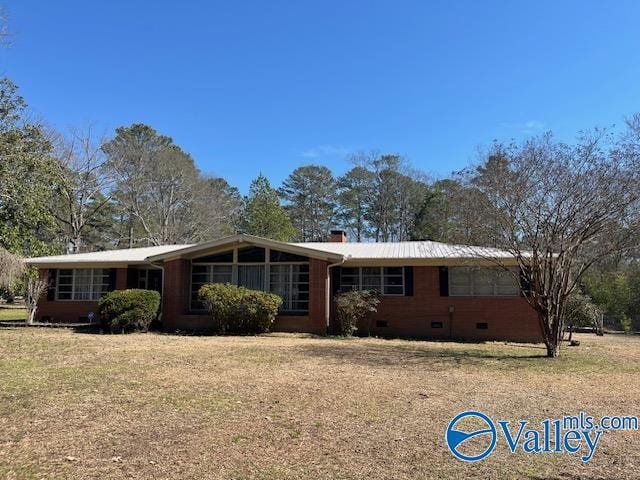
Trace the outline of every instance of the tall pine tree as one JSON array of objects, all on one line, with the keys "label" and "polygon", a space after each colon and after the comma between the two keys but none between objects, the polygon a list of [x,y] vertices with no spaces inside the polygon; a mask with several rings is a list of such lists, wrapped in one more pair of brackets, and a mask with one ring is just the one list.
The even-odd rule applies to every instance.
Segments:
[{"label": "tall pine tree", "polygon": [[286,202],[285,208],[298,232],[296,236],[298,240],[305,242],[314,241],[324,241],[333,225],[336,206],[336,182],[330,170],[325,166],[307,165],[294,170],[284,182],[280,192],[281,196]]},{"label": "tall pine tree", "polygon": [[296,234],[296,230],[287,214],[280,204],[278,194],[264,175],[260,174],[251,184],[249,194],[245,199],[245,204],[240,223],[240,232],[281,241],[290,241]]}]

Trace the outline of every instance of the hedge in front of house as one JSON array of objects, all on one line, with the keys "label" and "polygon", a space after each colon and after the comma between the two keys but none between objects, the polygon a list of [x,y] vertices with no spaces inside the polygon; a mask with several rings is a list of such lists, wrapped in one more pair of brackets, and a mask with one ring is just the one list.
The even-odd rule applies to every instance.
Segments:
[{"label": "hedge in front of house", "polygon": [[99,300],[98,307],[98,312],[102,328],[111,332],[147,331],[152,321],[156,318],[160,305],[160,294],[156,291],[152,290],[134,289],[118,290],[107,293]]},{"label": "hedge in front of house", "polygon": [[264,333],[269,331],[277,315],[282,299],[276,294],[254,290],[229,284],[208,284],[201,287],[197,296],[213,319],[214,329],[221,333],[230,333],[251,334]]}]

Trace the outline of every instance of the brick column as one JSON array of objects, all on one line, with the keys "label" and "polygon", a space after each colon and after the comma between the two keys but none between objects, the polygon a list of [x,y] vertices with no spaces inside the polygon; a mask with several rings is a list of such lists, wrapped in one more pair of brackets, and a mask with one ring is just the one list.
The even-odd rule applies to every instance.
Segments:
[{"label": "brick column", "polygon": [[325,314],[326,310],[327,280],[327,270],[328,262],[316,259],[310,259],[310,285],[309,312],[310,330],[321,335],[326,333],[326,318]]},{"label": "brick column", "polygon": [[178,259],[169,261],[164,264],[163,311],[162,314],[163,328],[166,330],[173,330],[178,321],[178,317],[188,311],[190,300],[190,294],[189,290],[190,280],[190,264],[189,260]]},{"label": "brick column", "polygon": [[116,273],[115,291],[116,290],[123,290],[127,288],[127,273],[128,269],[126,268],[117,268]]}]

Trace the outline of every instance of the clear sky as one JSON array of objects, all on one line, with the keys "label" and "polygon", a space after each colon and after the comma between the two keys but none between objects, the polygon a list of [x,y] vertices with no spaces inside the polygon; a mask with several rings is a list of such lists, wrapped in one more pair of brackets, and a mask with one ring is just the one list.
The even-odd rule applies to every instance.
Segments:
[{"label": "clear sky", "polygon": [[235,1],[90,1],[0,0],[10,17],[13,46],[0,50],[0,72],[17,82],[33,111],[59,129],[91,123],[110,134],[115,127],[141,121],[168,135],[193,156],[202,171],[222,176],[245,192],[251,179],[262,171],[277,185],[295,167],[309,163],[324,164],[340,174],[349,166],[345,159],[350,152],[376,150],[403,154],[417,167],[440,177],[474,160],[477,146],[552,130],[563,140],[571,140],[579,129],[622,123],[624,116],[640,110],[640,1],[351,1],[347,0]]}]

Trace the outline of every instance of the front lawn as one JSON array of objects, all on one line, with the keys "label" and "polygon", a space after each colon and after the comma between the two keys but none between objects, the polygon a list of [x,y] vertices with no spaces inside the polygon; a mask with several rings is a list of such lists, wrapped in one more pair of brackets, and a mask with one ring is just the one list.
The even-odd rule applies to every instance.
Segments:
[{"label": "front lawn", "polygon": [[577,335],[583,345],[566,349],[557,360],[545,359],[543,347],[499,343],[477,344],[368,339],[347,340],[276,334],[254,337],[186,337],[156,334],[102,335],[34,328],[26,329],[0,329],[0,478],[19,479],[153,478],[158,479],[300,479],[559,478],[640,478],[640,432],[605,432],[593,459],[584,465],[577,456],[510,454],[500,441],[493,455],[473,465],[454,460],[444,444],[444,430],[452,417],[463,410],[478,409],[496,418],[538,420],[585,411],[596,416],[611,414],[640,414],[640,337]]},{"label": "front lawn", "polygon": [[0,322],[6,322],[25,321],[27,313],[26,309],[22,308],[17,308],[0,306]]}]

